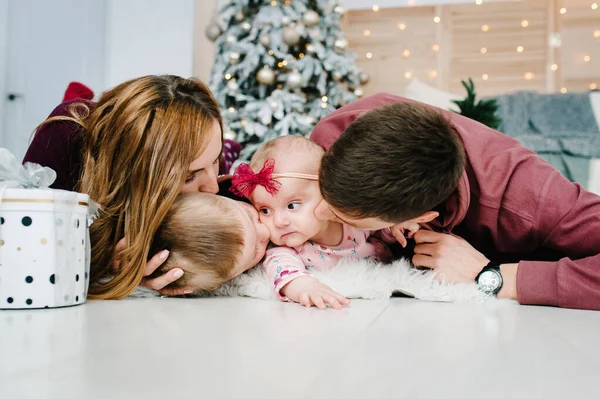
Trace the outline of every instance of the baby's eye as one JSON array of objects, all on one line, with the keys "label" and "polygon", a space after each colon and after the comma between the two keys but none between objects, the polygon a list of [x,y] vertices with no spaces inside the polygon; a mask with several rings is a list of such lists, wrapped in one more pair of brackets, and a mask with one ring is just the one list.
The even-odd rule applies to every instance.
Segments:
[{"label": "baby's eye", "polygon": [[260,211],[263,215],[270,215],[272,211],[270,209],[266,208],[261,208]]},{"label": "baby's eye", "polygon": [[290,210],[297,210],[300,206],[301,204],[298,202],[292,202],[287,205],[287,209]]}]

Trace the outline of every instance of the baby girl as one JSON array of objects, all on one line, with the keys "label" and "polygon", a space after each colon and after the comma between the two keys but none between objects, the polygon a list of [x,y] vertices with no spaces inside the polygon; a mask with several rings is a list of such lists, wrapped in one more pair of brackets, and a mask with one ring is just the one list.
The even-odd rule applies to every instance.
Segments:
[{"label": "baby girl", "polygon": [[334,267],[342,258],[349,257],[387,263],[391,258],[391,253],[386,243],[399,242],[406,246],[405,231],[411,236],[420,228],[416,222],[409,222],[376,232],[361,230],[342,223],[317,219],[313,212],[322,200],[317,179],[319,166],[323,151],[320,147],[307,139],[297,136],[284,136],[265,143],[254,155],[249,165],[239,165],[233,178],[232,191],[249,199],[258,212],[260,220],[269,230],[271,242],[276,245],[268,249],[262,266],[281,300],[296,302],[308,307],[313,306],[323,309],[328,305],[338,310],[350,301],[310,275],[310,269],[320,270]]}]

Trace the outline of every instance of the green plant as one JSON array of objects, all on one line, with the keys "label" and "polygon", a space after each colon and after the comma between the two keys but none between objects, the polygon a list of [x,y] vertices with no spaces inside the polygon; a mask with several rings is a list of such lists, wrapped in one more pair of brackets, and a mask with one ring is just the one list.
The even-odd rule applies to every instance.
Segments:
[{"label": "green plant", "polygon": [[470,77],[467,83],[465,80],[461,81],[467,92],[467,96],[462,100],[454,100],[453,102],[458,106],[460,110],[458,113],[469,118],[477,121],[491,128],[496,129],[501,125],[501,119],[496,114],[498,107],[496,100],[492,99],[476,101],[475,87],[472,79]]}]

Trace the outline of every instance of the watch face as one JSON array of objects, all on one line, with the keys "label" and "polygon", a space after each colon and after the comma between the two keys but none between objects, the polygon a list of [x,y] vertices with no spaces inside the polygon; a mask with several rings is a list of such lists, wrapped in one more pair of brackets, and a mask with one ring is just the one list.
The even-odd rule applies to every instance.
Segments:
[{"label": "watch face", "polygon": [[485,271],[479,276],[478,283],[482,290],[486,292],[492,292],[500,286],[501,282],[500,278],[496,272],[487,270],[489,271]]}]

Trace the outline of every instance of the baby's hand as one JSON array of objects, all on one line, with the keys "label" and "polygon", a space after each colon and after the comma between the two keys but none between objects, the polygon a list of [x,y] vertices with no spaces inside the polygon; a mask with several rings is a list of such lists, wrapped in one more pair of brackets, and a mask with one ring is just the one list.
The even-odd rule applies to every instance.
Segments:
[{"label": "baby's hand", "polygon": [[335,309],[340,309],[351,302],[348,299],[332,290],[331,288],[323,284],[313,277],[309,276],[302,276],[293,280],[281,289],[281,295],[285,296],[291,300],[307,307],[315,306],[320,309],[325,309],[327,304]]},{"label": "baby's hand", "polygon": [[[406,237],[411,238],[413,237],[416,232],[420,229],[420,225],[415,222],[408,221],[392,226],[390,229],[391,233],[402,246],[404,249],[407,245],[407,241]],[[404,232],[408,231],[407,237]]]}]

